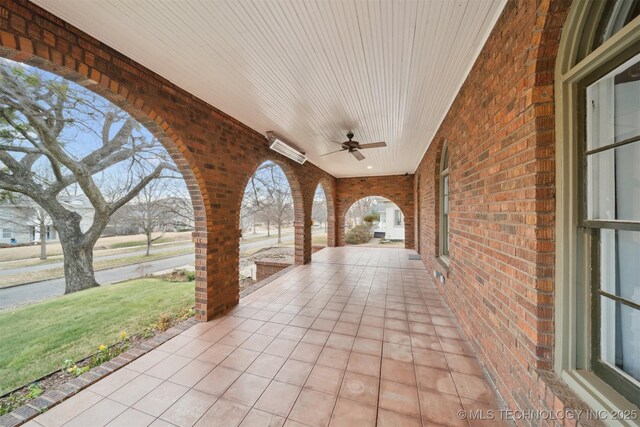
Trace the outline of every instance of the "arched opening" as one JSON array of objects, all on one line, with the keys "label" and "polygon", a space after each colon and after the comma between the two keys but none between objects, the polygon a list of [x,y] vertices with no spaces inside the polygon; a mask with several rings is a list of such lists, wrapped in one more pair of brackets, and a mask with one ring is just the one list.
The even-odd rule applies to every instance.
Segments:
[{"label": "arched opening", "polygon": [[[116,356],[130,338],[152,335],[171,326],[174,321],[194,315],[195,253],[191,234],[204,228],[202,199],[191,170],[171,139],[150,118],[140,121],[141,112],[113,93],[85,82],[82,77],[38,60],[39,68],[0,58],[0,218],[4,247],[0,249],[3,283],[22,286],[0,288],[0,333],[4,338],[0,353],[0,376],[9,380],[0,387],[1,394],[60,369],[62,361],[69,359],[71,366],[93,353],[102,344],[102,361]],[[53,73],[49,69],[73,78],[77,83]],[[88,361],[77,369],[83,370],[93,362]],[[78,371],[74,369],[66,372],[74,376]]]},{"label": "arched opening", "polygon": [[289,179],[282,167],[273,161],[269,160],[259,165],[248,181],[245,187],[240,209],[240,222],[241,236],[239,250],[240,254],[239,261],[240,290],[268,277],[294,263],[296,233],[295,228],[296,209]]},{"label": "arched opening", "polygon": [[319,183],[314,194],[312,213],[312,252],[315,253],[328,245],[329,225],[329,212],[327,202],[327,196],[322,183]]},{"label": "arched opening", "polygon": [[358,199],[350,206],[345,215],[344,221],[345,227],[345,244],[350,245],[376,246],[387,247],[404,247],[405,235],[405,223],[404,214],[398,205],[385,197],[377,196],[369,196]]}]

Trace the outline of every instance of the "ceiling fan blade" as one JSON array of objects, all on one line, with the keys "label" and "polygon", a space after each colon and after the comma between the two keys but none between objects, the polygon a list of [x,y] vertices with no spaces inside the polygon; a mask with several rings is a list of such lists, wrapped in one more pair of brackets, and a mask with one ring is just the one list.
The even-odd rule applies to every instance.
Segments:
[{"label": "ceiling fan blade", "polygon": [[343,151],[345,151],[345,149],[342,149],[334,151],[327,153],[326,153],[320,156],[321,157],[336,153]]},{"label": "ceiling fan blade", "polygon": [[358,151],[356,150],[354,150],[350,153],[359,161],[361,161],[365,159],[364,155]]},{"label": "ceiling fan blade", "polygon": [[377,143],[361,144],[360,144],[358,148],[361,149],[374,148],[385,147],[387,146],[386,142],[375,142]]}]

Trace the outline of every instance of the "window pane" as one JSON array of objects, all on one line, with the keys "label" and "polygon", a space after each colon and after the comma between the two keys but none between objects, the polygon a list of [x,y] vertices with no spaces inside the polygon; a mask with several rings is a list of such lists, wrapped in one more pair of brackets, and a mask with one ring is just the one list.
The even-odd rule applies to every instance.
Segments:
[{"label": "window pane", "polygon": [[448,214],[449,210],[449,177],[447,174],[443,179],[443,212],[444,214]]},{"label": "window pane", "polygon": [[394,213],[394,224],[397,226],[401,226],[402,224],[402,215],[400,210],[395,210]]},{"label": "window pane", "polygon": [[614,149],[608,150],[587,156],[587,219],[594,219],[640,221],[640,141]]},{"label": "window pane", "polygon": [[640,305],[640,232],[605,229],[601,229],[600,264],[600,286],[603,291],[636,303]]},{"label": "window pane", "polygon": [[601,328],[600,345],[602,361],[624,372],[637,381],[640,381],[640,334],[638,325],[640,325],[640,311],[603,296],[601,300]]},{"label": "window pane", "polygon": [[589,150],[629,139],[640,135],[640,56],[637,56],[587,88],[587,149]]},{"label": "window pane", "polygon": [[640,1],[636,0],[609,0],[606,4],[606,8],[598,27],[592,50],[595,49],[622,29],[628,23],[640,14]]}]

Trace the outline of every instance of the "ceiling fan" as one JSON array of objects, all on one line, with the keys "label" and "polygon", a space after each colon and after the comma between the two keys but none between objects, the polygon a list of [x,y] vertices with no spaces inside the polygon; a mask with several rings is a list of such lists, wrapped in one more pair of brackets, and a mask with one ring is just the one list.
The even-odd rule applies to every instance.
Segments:
[{"label": "ceiling fan", "polygon": [[334,141],[343,147],[339,150],[338,150],[324,154],[320,157],[339,152],[347,151],[353,155],[356,159],[360,161],[365,159],[364,155],[358,151],[364,149],[386,147],[386,142],[380,142],[364,144],[361,144],[357,141],[353,141],[352,139],[354,136],[353,132],[349,131],[346,135],[349,141],[340,142]]}]

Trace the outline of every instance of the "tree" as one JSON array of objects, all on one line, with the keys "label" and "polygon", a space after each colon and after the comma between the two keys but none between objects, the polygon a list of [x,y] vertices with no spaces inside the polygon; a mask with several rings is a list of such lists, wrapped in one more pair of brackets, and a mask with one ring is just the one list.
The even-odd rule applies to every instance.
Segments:
[{"label": "tree", "polygon": [[324,224],[325,231],[327,231],[327,208],[326,195],[324,191],[319,185],[314,196],[314,201],[312,211],[312,219],[320,224]]},{"label": "tree", "polygon": [[192,230],[195,226],[194,211],[192,201],[184,180],[180,177],[164,181],[168,183],[163,188],[167,197],[165,201],[165,205],[169,217],[166,222],[179,231],[186,229]]},{"label": "tree", "polygon": [[375,197],[364,197],[355,202],[349,209],[347,213],[347,223],[352,227],[363,223],[363,218],[367,213],[371,212],[372,207],[375,203]]},{"label": "tree", "polygon": [[277,242],[281,244],[282,230],[283,225],[291,220],[293,216],[293,201],[288,181],[286,177],[275,163],[266,163],[268,173],[262,179],[267,189],[268,195],[266,202],[268,207],[267,211],[269,215],[270,220],[274,222],[277,228]]},{"label": "tree", "polygon": [[249,220],[258,220],[266,223],[268,237],[270,235],[271,224],[275,225],[278,231],[278,243],[281,243],[282,229],[285,224],[291,221],[293,213],[293,201],[288,181],[282,170],[274,163],[269,161],[262,164],[251,177],[245,189],[241,207],[241,227],[244,231],[250,224]]},{"label": "tree", "polygon": [[[138,193],[130,204],[126,208],[126,216],[130,224],[136,226],[141,229],[146,238],[146,256],[150,256],[150,250],[153,243],[163,237],[166,233],[167,225],[171,222],[172,216],[170,205],[170,200],[163,191],[163,183],[159,180],[153,180]],[[154,237],[153,232],[160,232]]]},{"label": "tree", "polygon": [[[240,215],[240,226],[243,231],[253,225],[255,233],[255,222],[263,220],[265,210],[268,210],[267,200],[268,196],[268,191],[263,181],[258,176],[266,169],[263,163],[251,177],[245,188],[241,204]],[[265,219],[268,225],[268,215]],[[269,228],[267,232],[269,235]]]},{"label": "tree", "polygon": [[380,214],[376,212],[375,212],[364,215],[362,218],[363,222],[369,227],[373,227],[374,222],[380,221]]},{"label": "tree", "polygon": [[[65,292],[69,293],[97,286],[93,270],[93,248],[113,213],[136,196],[151,181],[167,174],[175,177],[176,168],[158,142],[139,126],[132,117],[105,100],[77,86],[26,66],[13,65],[3,60],[0,67],[0,189],[25,195],[48,213],[59,236],[64,256]],[[87,198],[95,211],[91,226],[83,231],[80,226],[81,215],[65,206],[58,197],[66,188],[76,185]],[[105,197],[100,188],[108,170],[117,170],[121,187],[114,197]],[[51,173],[43,175],[36,173],[38,168],[46,168]],[[144,170],[144,175],[138,180],[136,171]]]}]

